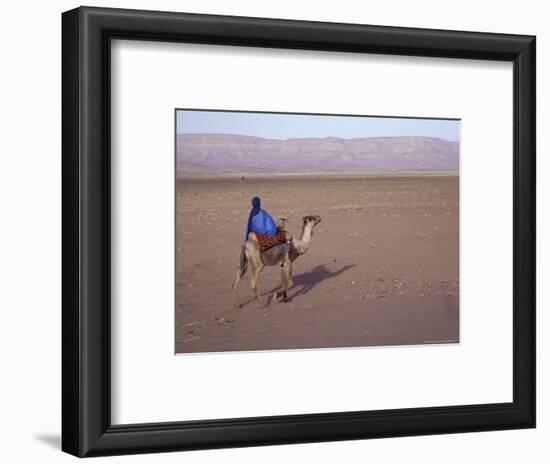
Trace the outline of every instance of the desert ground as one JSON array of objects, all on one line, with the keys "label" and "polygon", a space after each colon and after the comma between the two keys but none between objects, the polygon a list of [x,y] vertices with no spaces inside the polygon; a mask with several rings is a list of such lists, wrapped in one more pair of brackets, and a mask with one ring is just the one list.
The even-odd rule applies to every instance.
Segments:
[{"label": "desert ground", "polygon": [[[180,353],[451,343],[459,342],[459,178],[457,174],[423,174],[336,175],[293,175],[265,177],[187,177],[176,180],[176,280],[175,351]],[[285,303],[274,302],[269,297],[279,288],[279,266],[265,268],[259,285],[266,301],[264,305],[255,300],[249,287],[250,269],[242,280],[239,292],[242,309],[236,309],[231,298],[231,287],[239,262],[239,254],[250,207],[250,199],[256,195],[261,197],[262,205],[273,217],[288,216],[287,230],[299,237],[303,215],[318,214],[323,220],[316,226],[309,251],[295,261],[293,267],[294,285],[288,294],[292,301]]]}]

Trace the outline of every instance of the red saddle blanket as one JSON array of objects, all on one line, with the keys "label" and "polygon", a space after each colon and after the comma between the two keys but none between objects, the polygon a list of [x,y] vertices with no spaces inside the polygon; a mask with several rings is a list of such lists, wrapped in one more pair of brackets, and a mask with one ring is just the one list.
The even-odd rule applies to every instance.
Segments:
[{"label": "red saddle blanket", "polygon": [[286,234],[284,230],[279,227],[278,226],[276,235],[272,236],[268,236],[263,234],[255,233],[261,252],[265,251],[277,245],[286,243]]}]

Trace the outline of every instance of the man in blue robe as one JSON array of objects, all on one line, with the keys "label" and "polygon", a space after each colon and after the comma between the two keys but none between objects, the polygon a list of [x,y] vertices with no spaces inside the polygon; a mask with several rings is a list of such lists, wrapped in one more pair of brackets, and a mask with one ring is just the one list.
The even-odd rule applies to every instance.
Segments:
[{"label": "man in blue robe", "polygon": [[252,232],[269,236],[275,236],[277,233],[277,225],[271,216],[265,210],[261,209],[261,202],[259,197],[254,197],[252,200],[252,205],[246,229],[245,240],[246,241],[250,232]]}]

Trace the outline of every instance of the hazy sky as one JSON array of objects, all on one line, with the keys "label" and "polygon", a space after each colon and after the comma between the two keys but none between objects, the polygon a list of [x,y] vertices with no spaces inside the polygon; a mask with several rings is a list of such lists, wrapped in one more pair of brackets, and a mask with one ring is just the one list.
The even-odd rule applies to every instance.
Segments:
[{"label": "hazy sky", "polygon": [[177,133],[217,133],[246,135],[276,139],[315,137],[321,138],[328,137],[353,138],[364,137],[397,136],[429,136],[454,141],[459,140],[459,132],[460,122],[456,120],[343,116],[325,116],[267,113],[252,113],[208,111],[177,110]]}]

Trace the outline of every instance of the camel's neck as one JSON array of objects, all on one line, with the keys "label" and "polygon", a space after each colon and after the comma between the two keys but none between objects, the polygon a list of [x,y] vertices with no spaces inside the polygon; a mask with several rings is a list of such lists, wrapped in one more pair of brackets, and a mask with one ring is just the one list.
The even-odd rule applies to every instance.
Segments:
[{"label": "camel's neck", "polygon": [[293,244],[297,251],[300,255],[305,253],[309,248],[311,243],[312,229],[313,226],[309,224],[303,226],[302,233],[300,239],[293,239]]}]

